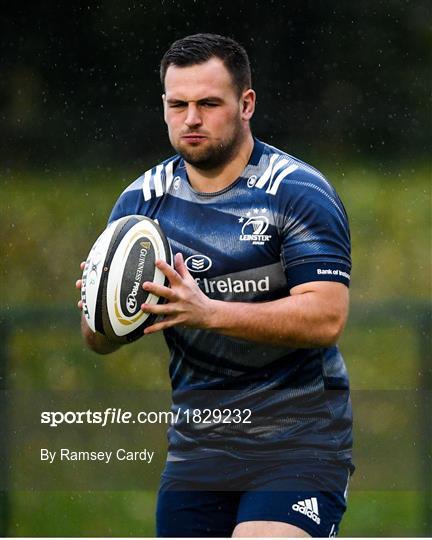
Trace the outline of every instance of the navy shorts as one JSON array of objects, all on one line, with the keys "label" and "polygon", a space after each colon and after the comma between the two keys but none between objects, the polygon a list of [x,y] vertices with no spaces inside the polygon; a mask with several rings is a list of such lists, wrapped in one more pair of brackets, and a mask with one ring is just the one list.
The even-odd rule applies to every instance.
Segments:
[{"label": "navy shorts", "polygon": [[346,498],[350,466],[327,461],[308,460],[294,463],[289,461],[257,461],[220,458],[206,458],[192,461],[168,462],[162,475],[157,504],[157,537],[231,537],[237,523],[249,521],[274,521],[288,523],[299,527],[313,537],[323,537],[336,536],[343,515],[346,509]]}]

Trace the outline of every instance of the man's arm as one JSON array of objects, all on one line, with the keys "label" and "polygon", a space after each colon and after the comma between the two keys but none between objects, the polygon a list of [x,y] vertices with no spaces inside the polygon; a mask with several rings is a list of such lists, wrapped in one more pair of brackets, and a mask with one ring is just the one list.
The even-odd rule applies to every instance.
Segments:
[{"label": "man's arm", "polygon": [[83,314],[81,320],[81,332],[84,340],[88,348],[94,352],[101,354],[108,354],[113,352],[120,348],[121,344],[115,343],[107,339],[104,335],[97,332],[93,332],[88,325]]},{"label": "man's arm", "polygon": [[287,346],[295,348],[328,347],[336,343],[342,332],[347,318],[349,294],[346,286],[340,283],[332,282],[311,282],[294,287],[290,292],[291,296],[278,300],[260,303],[244,303],[215,301],[213,315],[210,319],[210,329],[234,337],[249,339],[255,341]]},{"label": "man's arm", "polygon": [[142,311],[164,315],[164,319],[145,330],[146,334],[151,333],[177,325],[182,325],[211,330],[230,336],[248,340],[298,348],[327,347],[335,344],[342,331],[346,321],[348,312],[348,288],[342,283],[321,281],[302,284],[290,289],[291,296],[277,300],[259,303],[228,302],[209,299],[200,289],[186,267],[180,253],[175,256],[175,270],[162,261],[157,261],[157,265],[169,279],[171,287],[167,288],[147,281],[144,285],[145,290],[166,298],[168,302],[162,305],[142,304]]}]

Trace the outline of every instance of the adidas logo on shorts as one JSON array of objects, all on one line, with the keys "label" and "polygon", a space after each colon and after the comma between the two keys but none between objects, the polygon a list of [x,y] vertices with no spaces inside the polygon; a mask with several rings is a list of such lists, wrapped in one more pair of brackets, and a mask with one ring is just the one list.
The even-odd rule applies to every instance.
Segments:
[{"label": "adidas logo on shorts", "polygon": [[320,521],[318,506],[317,497],[312,498],[299,501],[291,506],[293,510],[305,515],[311,519],[319,525],[321,520]]}]

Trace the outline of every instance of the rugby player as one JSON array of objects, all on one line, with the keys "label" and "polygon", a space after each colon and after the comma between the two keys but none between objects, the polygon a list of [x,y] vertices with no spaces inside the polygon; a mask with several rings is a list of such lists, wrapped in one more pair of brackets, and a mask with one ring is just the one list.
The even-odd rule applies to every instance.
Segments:
[{"label": "rugby player", "polygon": [[[174,269],[162,261],[155,262],[169,279],[170,288],[146,282],[143,288],[167,299],[164,305],[142,305],[142,310],[163,317],[144,331],[146,335],[163,330],[169,350],[174,411],[189,411],[196,418],[184,418],[168,429],[169,449],[158,496],[157,536],[197,537],[285,537],[336,536],[346,505],[348,479],[351,472],[352,421],[348,378],[344,362],[336,344],[345,324],[348,310],[350,269],[350,239],[346,211],[333,187],[319,171],[296,158],[253,137],[250,125],[257,98],[252,88],[249,61],[245,50],[232,39],[212,34],[196,34],[174,42],[161,61],[164,117],[175,155],[145,172],[121,194],[111,213],[110,222],[128,214],[141,214],[158,220],[176,256]],[[93,334],[83,319],[82,331],[89,348],[102,354],[118,348],[100,334]]]}]

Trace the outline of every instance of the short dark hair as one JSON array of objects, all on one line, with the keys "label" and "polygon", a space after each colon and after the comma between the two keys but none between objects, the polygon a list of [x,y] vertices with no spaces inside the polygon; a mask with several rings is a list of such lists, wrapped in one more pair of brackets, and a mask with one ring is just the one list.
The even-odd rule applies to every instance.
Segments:
[{"label": "short dark hair", "polygon": [[199,64],[203,63],[214,57],[221,59],[231,76],[239,95],[246,89],[251,88],[251,70],[248,56],[244,48],[232,38],[210,33],[199,33],[197,34],[188,36],[174,42],[163,56],[160,67],[160,76],[163,88],[167,70],[170,65],[180,66],[181,67]]}]

